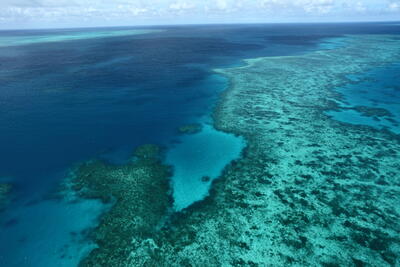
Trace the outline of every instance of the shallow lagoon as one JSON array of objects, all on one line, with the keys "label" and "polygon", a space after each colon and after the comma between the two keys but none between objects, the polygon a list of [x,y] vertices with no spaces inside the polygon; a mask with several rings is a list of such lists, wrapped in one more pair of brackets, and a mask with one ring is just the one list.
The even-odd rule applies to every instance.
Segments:
[{"label": "shallow lagoon", "polygon": [[7,210],[0,221],[2,229],[0,237],[0,262],[2,266],[16,267],[19,266],[41,266],[45,267],[62,266],[77,266],[81,258],[88,254],[96,245],[87,239],[85,231],[97,224],[97,219],[102,213],[106,211],[106,207],[99,200],[74,200],[66,201],[47,200],[43,201],[28,203],[24,205]]},{"label": "shallow lagoon", "polygon": [[168,150],[166,157],[166,163],[173,166],[173,170],[172,185],[174,201],[174,209],[180,211],[195,202],[203,199],[208,194],[209,188],[213,180],[220,176],[222,171],[227,164],[238,158],[245,144],[243,138],[215,130],[211,125],[204,125],[202,131],[195,134],[182,136],[177,144]]},{"label": "shallow lagoon", "polygon": [[[397,134],[400,134],[400,88],[399,84],[400,74],[400,65],[397,63],[382,67],[378,67],[362,74],[354,75],[347,75],[349,82],[343,86],[334,89],[343,96],[339,101],[339,110],[331,111],[326,112],[335,119],[346,123],[367,125],[379,129],[387,129]],[[367,107],[366,112],[360,112],[356,107]],[[373,112],[373,109],[381,109],[380,112]],[[372,108],[369,113],[367,108]]]}]

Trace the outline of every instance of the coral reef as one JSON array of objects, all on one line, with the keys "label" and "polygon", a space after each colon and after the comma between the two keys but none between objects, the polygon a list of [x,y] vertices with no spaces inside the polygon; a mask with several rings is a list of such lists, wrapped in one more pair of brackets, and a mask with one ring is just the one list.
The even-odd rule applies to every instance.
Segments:
[{"label": "coral reef", "polygon": [[84,32],[75,32],[59,34],[60,35],[50,34],[38,35],[30,36],[30,38],[26,38],[25,36],[15,36],[17,37],[1,36],[0,39],[0,47],[13,46],[25,45],[43,43],[69,41],[89,39],[98,38],[105,38],[119,36],[127,36],[147,34],[152,33],[156,33],[164,30],[158,29],[137,29],[135,30],[124,30],[104,31],[100,31],[92,32],[94,31]]},{"label": "coral reef", "polygon": [[195,134],[201,131],[202,130],[202,126],[201,124],[193,123],[195,124],[190,124],[184,125],[178,128],[179,133],[184,134]]},{"label": "coral reef", "polygon": [[346,74],[362,72],[374,66],[400,60],[399,40],[388,36],[364,36],[360,37],[349,37],[346,46],[334,50],[322,51],[301,56],[250,59],[247,66],[218,71],[231,79],[232,86],[225,94],[215,115],[216,126],[221,130],[243,135],[248,139],[248,147],[242,159],[229,167],[221,179],[215,183],[212,196],[200,206],[192,207],[183,218],[178,218],[176,228],[165,236],[173,248],[164,246],[163,258],[169,264],[201,266],[286,266],[290,265],[305,266],[399,266],[400,244],[400,160],[400,137],[391,133],[367,127],[344,124],[330,119],[323,111],[335,106],[331,100],[338,96],[332,89],[346,83]]},{"label": "coral reef", "polygon": [[387,110],[383,108],[376,108],[364,106],[355,106],[353,109],[360,113],[364,116],[371,117],[393,117],[394,115]]},{"label": "coral reef", "polygon": [[0,184],[0,210],[5,208],[9,200],[8,199],[8,195],[11,190],[11,185],[7,184]]},{"label": "coral reef", "polygon": [[90,197],[112,196],[117,199],[113,209],[105,217],[95,233],[99,247],[82,264],[92,266],[389,266],[400,266],[400,137],[388,131],[375,129],[367,126],[346,124],[331,119],[324,111],[337,107],[334,100],[340,97],[333,89],[349,82],[345,75],[360,73],[374,67],[400,61],[400,41],[396,36],[347,36],[344,46],[298,56],[261,58],[249,60],[247,66],[216,70],[230,79],[231,87],[224,94],[214,114],[215,126],[220,130],[244,136],[248,142],[242,158],[231,163],[219,179],[215,180],[209,197],[170,217],[164,224],[161,231],[153,231],[162,219],[167,205],[167,184],[160,190],[143,191],[149,184],[150,177],[167,177],[167,168],[155,160],[142,172],[142,158],[128,166],[114,167],[95,162],[82,165],[76,187]]},{"label": "coral reef", "polygon": [[161,163],[161,149],[154,145],[146,145],[136,149],[134,154],[135,159],[127,164],[114,166],[100,161],[91,161],[83,164],[75,170],[70,180],[71,186],[82,198],[98,198],[113,204],[109,212],[104,215],[95,231],[91,235],[98,247],[91,252],[81,263],[82,266],[121,266],[132,251],[136,250],[139,243],[146,241],[161,224],[171,205],[169,181],[170,171],[169,167]]}]

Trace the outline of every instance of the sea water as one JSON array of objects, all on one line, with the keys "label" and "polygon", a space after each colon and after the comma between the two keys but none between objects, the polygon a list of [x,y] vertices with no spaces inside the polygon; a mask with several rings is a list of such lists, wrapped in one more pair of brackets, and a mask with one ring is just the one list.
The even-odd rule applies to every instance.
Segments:
[{"label": "sea water", "polygon": [[[386,129],[400,135],[400,87],[399,83],[400,77],[400,64],[397,63],[386,66],[379,67],[365,73],[357,75],[348,75],[349,82],[343,86],[335,89],[338,92],[343,96],[340,103],[341,110],[337,111],[331,111],[327,112],[333,118],[340,121],[353,124],[366,125],[379,129]],[[381,116],[372,114],[368,116],[359,111],[352,109],[358,106],[382,109],[388,111]]]},{"label": "sea water", "polygon": [[87,39],[126,36],[138,35],[161,31],[159,30],[153,30],[149,29],[145,30],[137,29],[139,30],[110,30],[102,31],[96,30],[90,31],[64,30],[62,34],[39,34],[31,36],[0,36],[0,46],[10,46],[25,45],[41,43],[69,41]]},{"label": "sea water", "polygon": [[[0,176],[13,183],[12,202],[0,216],[0,266],[75,266],[93,246],[86,233],[97,224],[99,217],[108,208],[95,200],[72,200],[56,194],[60,184],[68,175],[68,170],[80,162],[94,158],[100,158],[119,165],[131,157],[133,148],[142,144],[153,143],[168,147],[166,161],[173,165],[174,171],[171,183],[174,187],[175,209],[179,210],[206,196],[213,179],[217,178],[227,164],[239,156],[244,144],[243,139],[214,130],[211,122],[204,123],[203,118],[210,115],[221,91],[228,87],[228,81],[214,75],[211,69],[239,64],[241,59],[265,56],[282,56],[308,52],[316,49],[323,40],[343,34],[386,33],[399,32],[399,27],[381,24],[301,25],[253,25],[162,27],[160,31],[137,34],[115,34],[116,29],[73,30],[73,34],[57,30],[35,31],[12,31],[0,32],[3,42],[0,48]],[[205,124],[201,133],[191,135],[179,135],[177,129],[184,124],[198,122]]]},{"label": "sea water", "polygon": [[186,135],[181,137],[178,144],[169,149],[166,158],[167,164],[173,165],[172,190],[173,188],[174,209],[180,211],[197,201],[201,200],[208,195],[209,188],[213,180],[220,176],[223,169],[233,160],[238,159],[245,144],[243,138],[215,130],[211,125],[205,124],[200,132],[192,135]]}]

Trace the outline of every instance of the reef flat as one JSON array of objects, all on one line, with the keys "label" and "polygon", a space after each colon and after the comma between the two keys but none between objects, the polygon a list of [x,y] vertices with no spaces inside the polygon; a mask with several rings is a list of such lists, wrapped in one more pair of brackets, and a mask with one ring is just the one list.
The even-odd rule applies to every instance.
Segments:
[{"label": "reef flat", "polygon": [[[160,231],[150,231],[162,217],[162,212],[156,212],[147,223],[143,223],[144,235],[134,227],[122,234],[119,230],[133,225],[137,218],[146,218],[148,209],[164,210],[166,203],[134,198],[137,208],[127,217],[131,201],[121,200],[121,208],[113,208],[96,232],[97,241],[103,253],[93,250],[92,255],[102,255],[101,259],[91,256],[82,264],[89,266],[394,266],[400,265],[400,137],[390,132],[365,126],[348,124],[333,120],[325,111],[338,108],[336,101],[342,97],[333,89],[349,82],[346,75],[359,73],[400,60],[400,38],[393,36],[347,36],[345,45],[331,50],[319,51],[300,56],[260,58],[247,60],[247,66],[216,70],[230,79],[231,86],[224,94],[214,114],[215,128],[246,137],[247,146],[241,157],[226,167],[220,178],[214,181],[209,197],[172,216]],[[105,177],[103,183],[95,196],[100,197],[127,187],[125,179],[117,179],[110,184]],[[89,163],[93,177],[104,177],[103,173],[110,173],[109,169],[117,170],[98,163]],[[126,167],[125,177],[135,177],[135,167]],[[91,178],[81,185],[91,187]],[[124,198],[131,195],[125,193],[116,197]],[[133,195],[144,194],[133,189]],[[122,240],[114,236],[126,236]]]},{"label": "reef flat", "polygon": [[81,31],[71,32],[60,34],[53,34],[26,36],[10,36],[12,37],[4,36],[0,36],[0,47],[16,46],[43,43],[48,43],[69,41],[90,39],[99,38],[105,38],[123,36],[130,36],[161,32],[163,30],[149,29],[137,29],[135,30],[125,30],[103,31]]},{"label": "reef flat", "polygon": [[192,134],[199,133],[202,129],[202,125],[197,123],[192,123],[194,124],[190,124],[184,125],[178,128],[179,133],[184,134]]},{"label": "reef flat", "polygon": [[335,89],[338,92],[343,96],[339,101],[339,108],[326,112],[334,119],[347,123],[358,124],[362,124],[374,127],[378,129],[386,129],[400,135],[400,111],[399,107],[400,103],[399,95],[400,89],[398,85],[400,70],[400,66],[398,62],[393,63],[395,64],[384,65],[362,73],[348,76],[352,82]]},{"label": "reef flat", "polygon": [[100,161],[91,161],[83,164],[77,168],[72,175],[68,185],[81,197],[102,199],[105,203],[112,203],[110,210],[104,215],[96,229],[94,229],[91,236],[97,247],[81,262],[81,266],[123,266],[131,251],[135,251],[145,244],[148,237],[153,235],[159,225],[161,225],[171,205],[169,184],[170,168],[165,165],[161,164],[161,152],[158,146],[151,145],[145,145],[136,149],[133,160],[127,164],[114,166]]},{"label": "reef flat", "polygon": [[3,209],[4,209],[8,202],[8,195],[11,189],[11,185],[7,184],[0,184],[0,210]]}]

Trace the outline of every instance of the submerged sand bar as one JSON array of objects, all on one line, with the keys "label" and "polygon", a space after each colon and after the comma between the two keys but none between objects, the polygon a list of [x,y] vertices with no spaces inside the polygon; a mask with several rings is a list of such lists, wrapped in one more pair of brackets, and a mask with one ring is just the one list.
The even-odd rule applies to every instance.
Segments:
[{"label": "submerged sand bar", "polygon": [[69,41],[90,39],[99,38],[107,38],[121,36],[126,36],[147,34],[160,32],[163,30],[153,29],[136,29],[134,30],[115,30],[93,31],[67,31],[62,34],[33,35],[31,36],[0,36],[0,47],[15,46],[44,43],[60,42]]}]

